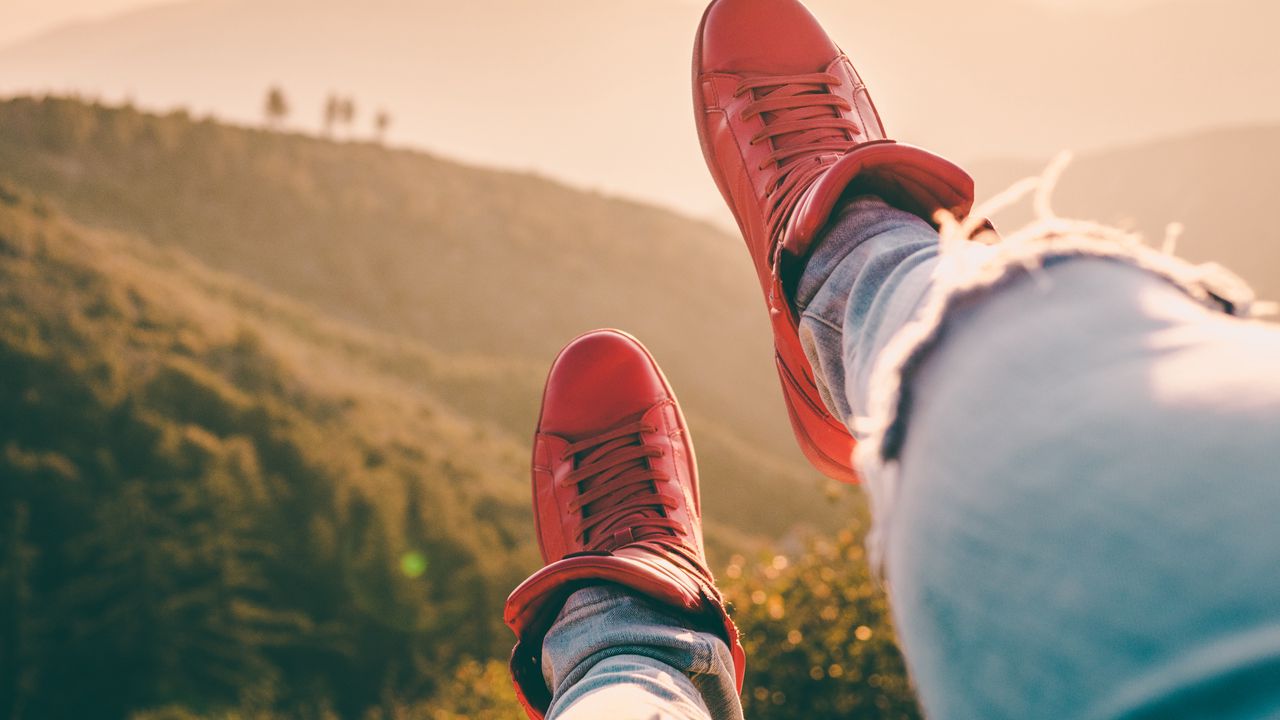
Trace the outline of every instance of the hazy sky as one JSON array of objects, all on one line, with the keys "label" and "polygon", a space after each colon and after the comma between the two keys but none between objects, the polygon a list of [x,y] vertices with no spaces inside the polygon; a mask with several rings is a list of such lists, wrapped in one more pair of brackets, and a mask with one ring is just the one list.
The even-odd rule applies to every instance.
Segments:
[{"label": "hazy sky", "polygon": [[[95,19],[136,8],[166,3],[164,0],[0,0],[0,9],[5,21],[0,24],[0,47],[22,38],[70,22]],[[1023,0],[1030,3],[1059,6],[1079,6],[1125,8],[1150,4],[1156,0]],[[514,2],[536,2],[539,0],[510,0]],[[686,0],[691,3],[701,4],[704,0]]]},{"label": "hazy sky", "polygon": [[0,0],[0,10],[4,17],[4,22],[0,24],[0,46],[18,39],[65,23],[99,18],[134,8],[158,4],[155,0]]},{"label": "hazy sky", "polygon": [[[0,0],[0,93],[72,92],[160,111],[178,107],[247,125],[260,122],[262,95],[273,84],[288,90],[291,131],[318,132],[324,99],[336,92],[357,96],[361,137],[368,136],[371,112],[383,107],[394,115],[389,142],[474,164],[537,172],[575,185],[660,204],[724,223],[725,205],[707,175],[690,122],[688,79],[689,41],[704,0]],[[874,83],[877,104],[895,134],[965,162],[1006,157],[1040,161],[1058,151],[1124,147],[1206,128],[1280,121],[1280,98],[1256,89],[1274,84],[1276,0],[1232,0],[1226,14],[1210,0],[808,0],[837,37],[856,46],[859,70]],[[79,21],[86,24],[16,48],[20,40]],[[507,101],[495,108],[485,87],[502,87]],[[962,53],[955,53],[956,31],[976,40]],[[522,63],[527,82],[511,82],[513,63]],[[1164,3],[1159,12],[1125,14],[1154,2]],[[932,8],[936,22],[920,23],[921,8]],[[1187,87],[1196,88],[1198,103],[1185,103]],[[1075,50],[1088,42],[1101,44],[1082,55]],[[487,42],[493,49],[475,58],[475,48]],[[1039,34],[1052,22],[1057,30],[1042,39]],[[1036,12],[1049,4],[1069,12]]]}]

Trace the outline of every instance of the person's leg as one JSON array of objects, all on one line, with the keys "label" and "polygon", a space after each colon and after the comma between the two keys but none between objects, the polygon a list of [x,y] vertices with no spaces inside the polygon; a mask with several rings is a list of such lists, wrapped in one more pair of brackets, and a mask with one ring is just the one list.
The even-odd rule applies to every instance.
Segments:
[{"label": "person's leg", "polygon": [[[797,294],[807,351],[833,408],[870,447],[884,567],[905,652],[927,714],[932,718],[1259,718],[1280,716],[1280,549],[1276,529],[1280,508],[1280,329],[1216,313],[1155,273],[1110,258],[1047,259],[1042,269],[1009,271],[990,289],[977,289],[999,264],[999,250],[975,246],[947,251],[989,256],[990,263],[947,262],[928,223],[865,198],[843,213],[811,257]],[[928,333],[939,284],[966,285],[954,272],[973,272],[975,280]],[[903,330],[921,341],[901,366]]]},{"label": "person's leg", "polygon": [[869,416],[868,394],[859,390],[867,386],[880,353],[897,331],[915,315],[930,289],[940,249],[938,232],[920,217],[891,207],[877,197],[864,196],[847,203],[838,213],[810,256],[792,301],[801,317],[799,325],[801,343],[816,374],[815,380],[824,403],[858,436],[858,419]]},{"label": "person's leg", "polygon": [[723,640],[713,634],[692,629],[675,614],[622,587],[613,585],[602,585],[579,590],[569,599],[543,643],[543,674],[553,694],[548,720],[590,720],[607,717],[611,720],[742,720],[742,710],[736,690],[731,652]]}]

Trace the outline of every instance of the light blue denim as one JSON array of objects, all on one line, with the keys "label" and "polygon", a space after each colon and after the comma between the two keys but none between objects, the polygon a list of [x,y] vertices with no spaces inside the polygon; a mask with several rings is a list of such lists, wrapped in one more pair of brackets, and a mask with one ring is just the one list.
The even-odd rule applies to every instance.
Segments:
[{"label": "light blue denim", "polygon": [[[905,654],[926,715],[933,720],[1207,718],[1280,718],[1280,328],[1214,312],[1156,274],[1113,260],[1050,257],[1037,269],[962,303],[946,317],[942,338],[906,382],[905,432],[885,539],[884,571]],[[847,422],[876,413],[866,404],[877,359],[891,336],[921,309],[939,261],[937,233],[925,222],[868,197],[857,201],[815,251],[796,294],[808,353],[820,373],[833,407]]]},{"label": "light blue denim", "polygon": [[547,720],[686,720],[691,719],[742,720],[742,710],[737,693],[731,653],[719,636],[691,629],[678,615],[619,586],[606,584],[578,590],[569,599],[543,642],[543,673],[553,697]]},{"label": "light blue denim", "polygon": [[[967,300],[946,315],[942,337],[905,381],[902,442],[896,451],[892,510],[884,527],[884,569],[904,651],[926,715],[933,720],[968,719],[1137,720],[1143,718],[1280,718],[1280,328],[1216,313],[1159,275],[1112,259],[1048,257],[1042,265]],[[849,203],[817,246],[796,291],[802,338],[829,407],[854,428],[876,411],[867,404],[878,361],[893,337],[919,316],[934,285],[940,252],[938,235],[927,223],[870,197]],[[635,652],[683,632],[677,618],[622,621],[607,605],[581,604],[561,616],[545,667],[568,668],[548,679],[563,718],[600,717],[574,713],[575,698],[595,694],[615,714],[609,693],[647,694],[666,717],[692,719],[740,717],[699,698],[732,687],[732,670],[721,662],[716,680],[692,656]],[[612,656],[579,673],[580,657]]]}]

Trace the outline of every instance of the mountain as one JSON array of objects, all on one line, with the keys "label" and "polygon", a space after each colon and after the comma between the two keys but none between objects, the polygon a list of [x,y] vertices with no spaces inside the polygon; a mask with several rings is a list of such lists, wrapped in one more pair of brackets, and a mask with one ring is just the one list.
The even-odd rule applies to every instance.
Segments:
[{"label": "mountain", "polygon": [[[798,523],[830,528],[842,512],[823,500],[825,483],[810,470],[794,447],[770,359],[770,338],[749,264],[737,240],[704,223],[691,222],[656,208],[573,190],[535,176],[467,167],[419,153],[235,128],[178,114],[163,117],[63,100],[18,99],[0,103],[0,177],[43,196],[80,223],[146,238],[354,326],[418,342],[459,364],[497,368],[502,381],[453,379],[435,390],[462,414],[522,442],[532,426],[545,367],[565,340],[593,327],[616,326],[634,332],[655,350],[687,407],[699,445],[711,522],[725,531],[780,538]],[[1247,277],[1265,298],[1280,298],[1276,233],[1265,202],[1278,171],[1255,159],[1280,150],[1280,127],[1258,127],[1214,132],[1084,156],[1066,174],[1057,200],[1060,212],[1135,225],[1157,239],[1175,219],[1187,227],[1181,250],[1194,260],[1217,259]],[[1040,168],[1013,161],[980,164],[974,171],[1002,185]],[[1016,226],[1016,214],[998,218],[1003,226]]]},{"label": "mountain", "polygon": [[[0,549],[0,716],[14,720],[91,717],[106,720],[175,720],[418,717],[446,720],[521,720],[504,662],[511,638],[499,619],[504,595],[536,562],[525,482],[527,443],[455,409],[460,387],[498,389],[511,378],[507,367],[442,356],[419,343],[354,327],[199,262],[188,253],[75,222],[24,190],[0,180]],[[836,538],[793,547],[792,559],[770,553],[715,561],[752,658],[745,705],[760,720],[823,716],[852,708],[882,708],[909,720],[920,717],[894,639],[886,598],[864,562],[858,511]]]},{"label": "mountain", "polygon": [[[1152,244],[1160,245],[1168,223],[1181,223],[1185,228],[1177,247],[1178,254],[1196,262],[1219,262],[1248,280],[1263,300],[1280,300],[1280,224],[1276,223],[1273,197],[1280,184],[1280,166],[1266,159],[1280,157],[1280,124],[1214,130],[1126,147],[1082,154],[1067,168],[1054,196],[1054,209],[1061,216],[1097,220],[1142,233]],[[1006,187],[1022,177],[1040,174],[1043,164],[1017,160],[977,162],[971,171],[988,180],[988,187]],[[1002,227],[1016,227],[1031,218],[1027,202],[996,217]]]},{"label": "mountain", "polygon": [[[800,550],[796,529],[832,530],[866,516],[857,496],[828,492],[809,470],[759,439],[775,383],[762,346],[759,366],[739,363],[760,330],[722,320],[757,313],[732,304],[756,299],[749,268],[715,264],[737,241],[659,210],[575,192],[541,179],[467,168],[414,153],[262,132],[52,99],[0,102],[0,417],[0,717],[91,717],[151,720],[240,717],[520,717],[501,665],[511,641],[499,618],[506,593],[539,563],[528,502],[528,437],[549,352],[595,312],[643,321],[683,371],[701,466],[710,554],[742,605],[785,592],[797,628],[836,644],[861,625],[875,625],[878,639],[851,654],[887,676],[883,687],[832,686],[817,702],[870,702],[887,693],[905,714],[912,705],[881,594],[861,561],[839,570],[853,613],[833,625],[824,598],[806,589],[828,581],[827,555],[860,559],[858,538],[850,532],[784,574],[772,553],[758,565],[743,559],[773,543]],[[811,681],[808,674],[782,673],[770,681],[779,692]],[[748,631],[776,617],[775,603],[748,613]],[[742,414],[718,412],[742,401]]]},{"label": "mountain", "polygon": [[[228,274],[211,270],[183,251],[76,223],[22,189],[0,182],[0,463],[0,715],[11,720],[88,717],[110,720],[174,720],[416,717],[497,720],[522,719],[504,664],[511,640],[500,621],[503,596],[537,561],[523,480],[527,443],[460,414],[444,396],[467,384],[498,388],[509,377],[503,366],[456,361],[411,341],[355,328]],[[716,561],[752,659],[744,703],[753,717],[775,720],[875,707],[909,720],[919,717],[890,622],[886,598],[865,564],[856,512],[849,530],[793,548],[791,559],[775,554]]]},{"label": "mountain", "polygon": [[201,265],[187,254],[74,223],[16,186],[0,181],[0,444],[0,715],[11,718],[116,717],[167,702],[232,705],[254,698],[359,717],[378,694],[427,692],[465,657],[498,657],[508,642],[497,613],[506,592],[537,561],[522,481],[525,445],[455,412],[432,388],[484,377],[486,368],[454,366],[423,348],[335,323],[303,306]]},{"label": "mountain", "polygon": [[[689,54],[702,3],[685,0],[576,0],[444,2],[440,0],[196,0],[156,7],[55,30],[0,50],[0,91],[75,91],[117,100],[128,97],[149,108],[184,106],[243,122],[257,122],[267,86],[280,83],[292,102],[295,127],[317,129],[324,95],[334,91],[356,95],[362,119],[383,105],[394,114],[393,139],[486,165],[532,169],[585,186],[661,203],[722,222],[726,212],[702,165],[689,114]],[[1001,0],[958,3],[929,0],[872,3],[814,0],[811,7],[853,57],[870,85],[892,135],[965,160],[997,156],[1046,156],[1062,150],[1120,146],[1206,127],[1280,121],[1280,95],[1268,92],[1280,54],[1270,32],[1280,21],[1280,5],[1256,0],[1165,0],[1126,12],[1094,6],[1051,7]]]},{"label": "mountain", "polygon": [[523,441],[536,417],[544,370],[565,341],[593,327],[618,326],[640,336],[662,362],[687,409],[700,452],[711,521],[757,536],[781,536],[798,523],[830,527],[841,511],[823,500],[825,482],[809,469],[794,446],[771,361],[771,344],[753,272],[736,239],[652,207],[586,194],[535,177],[470,168],[417,153],[234,128],[178,115],[159,117],[70,101],[17,99],[0,104],[0,177],[41,195],[78,221],[183,250],[208,265],[309,305],[330,318],[419,342],[464,364],[500,368],[501,381],[452,381],[439,388],[461,412]]}]

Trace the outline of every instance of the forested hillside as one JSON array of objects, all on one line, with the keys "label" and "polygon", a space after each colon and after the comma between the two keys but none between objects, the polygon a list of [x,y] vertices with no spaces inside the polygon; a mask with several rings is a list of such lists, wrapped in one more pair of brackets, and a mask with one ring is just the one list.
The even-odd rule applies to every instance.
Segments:
[{"label": "forested hillside", "polygon": [[[384,232],[405,240],[406,263],[414,262],[410,236],[460,273],[482,252],[490,262],[533,255],[502,229],[548,212],[569,226],[667,229],[676,239],[653,241],[662,253],[689,239],[694,257],[717,252],[684,232],[717,233],[646,208],[573,194],[536,179],[485,173],[371,147],[337,145],[61,101],[18,101],[0,106],[0,714],[15,720],[74,718],[189,720],[196,718],[425,718],[436,720],[520,718],[502,666],[511,641],[499,614],[507,591],[539,564],[528,504],[527,437],[547,355],[509,320],[485,319],[526,340],[508,353],[484,347],[483,326],[461,335],[441,329],[491,296],[512,301],[512,288],[489,282],[482,290],[419,261],[426,289],[398,289],[428,298],[390,318],[395,273],[359,282],[363,253],[391,252]],[[766,452],[752,437],[754,416],[733,414],[693,426],[703,464],[712,557],[753,651],[746,698],[753,718],[791,718],[846,712],[913,718],[915,711],[879,589],[868,577],[857,524],[865,513],[852,492],[827,493],[803,468]],[[425,196],[493,198],[491,214],[472,207],[475,235],[454,227],[451,247],[415,218],[421,197],[394,199],[386,170],[354,172],[363,163],[407,166],[400,182]],[[609,251],[606,240],[567,240],[549,231],[544,247]],[[318,190],[326,170],[363,177],[369,184],[333,181],[354,195]],[[707,277],[701,291],[721,291],[715,270],[677,264],[679,278]],[[583,290],[544,281],[536,296],[544,306]],[[800,525],[847,529],[804,543],[787,531]],[[523,186],[549,195],[548,206],[524,207]],[[687,326],[664,337],[702,347]],[[569,324],[551,311],[525,321]],[[623,292],[635,281],[625,268],[614,280]],[[716,394],[688,392],[713,408]],[[672,311],[671,324],[696,323]],[[620,301],[609,309],[641,314]],[[306,224],[291,236],[287,220]],[[424,179],[418,165],[441,172]]]},{"label": "forested hillside", "polygon": [[0,455],[4,630],[0,642],[7,717],[114,717],[170,698],[197,698],[204,703],[264,702],[356,715],[384,691],[394,698],[426,694],[464,657],[498,657],[508,641],[498,621],[475,608],[493,609],[536,557],[529,543],[526,500],[521,483],[524,448],[456,415],[428,391],[450,375],[430,354],[333,326],[296,304],[273,298],[231,278],[204,272],[188,258],[109,234],[91,233],[52,216],[47,207],[6,187],[0,200]]},{"label": "forested hillside", "polygon": [[822,501],[824,483],[810,470],[795,448],[780,398],[761,299],[740,241],[712,228],[652,207],[579,192],[536,177],[467,167],[416,153],[231,127],[179,113],[165,117],[53,98],[21,99],[0,102],[0,177],[31,189],[82,223],[141,236],[160,246],[181,248],[203,262],[310,305],[319,312],[366,328],[417,340],[469,367],[502,368],[501,382],[452,380],[435,389],[450,396],[459,412],[524,439],[533,425],[545,367],[561,345],[584,330],[617,326],[640,337],[662,362],[690,415],[705,473],[708,516],[720,524],[777,537],[798,525],[832,528],[841,514]]}]

